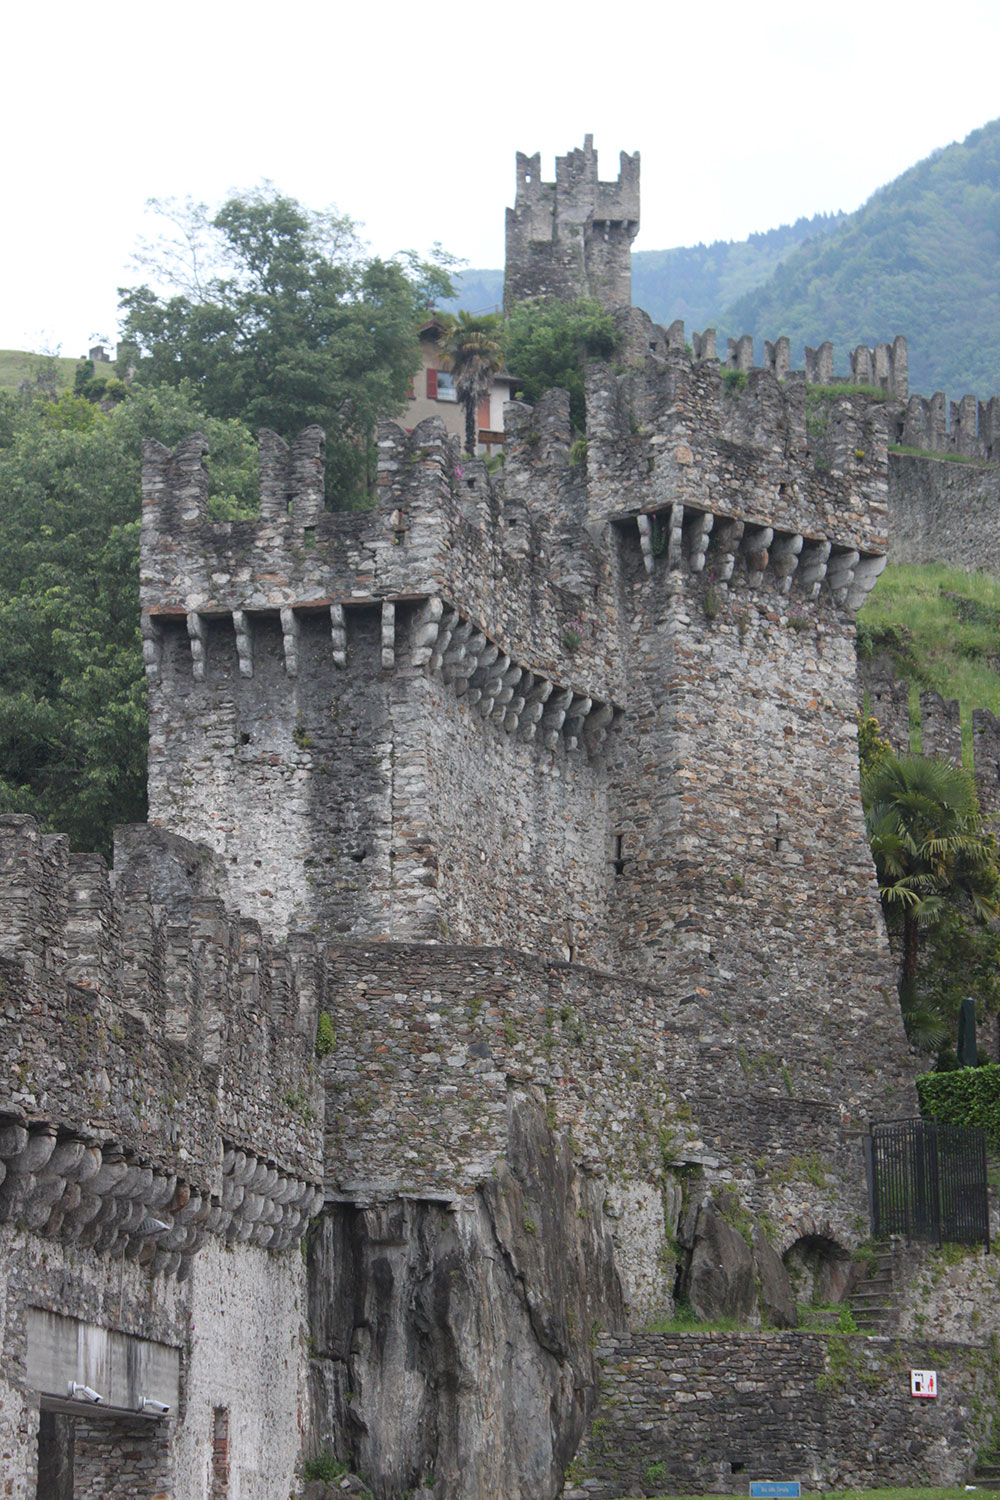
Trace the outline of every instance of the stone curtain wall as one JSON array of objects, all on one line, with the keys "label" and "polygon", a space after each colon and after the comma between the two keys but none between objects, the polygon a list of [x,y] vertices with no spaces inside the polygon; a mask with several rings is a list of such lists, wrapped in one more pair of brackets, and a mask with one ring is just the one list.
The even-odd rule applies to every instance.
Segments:
[{"label": "stone curtain wall", "polygon": [[987,466],[981,462],[959,463],[929,456],[891,454],[889,459],[890,557],[894,564],[943,563],[973,571],[985,571],[1000,577],[1000,543],[996,518],[1000,509],[1000,471],[995,460]]},{"label": "stone curtain wall", "polygon": [[[0,1093],[0,1112],[99,1143],[106,1137],[165,1175],[181,1175],[202,1193],[219,1192],[222,1174],[220,1139],[305,1179],[319,1176],[320,1125],[302,1112],[308,1103],[315,1118],[319,1102],[310,1070],[318,1004],[315,944],[295,936],[284,949],[269,949],[255,924],[239,922],[214,895],[210,852],[153,829],[121,830],[113,884],[101,859],[69,855],[64,838],[42,838],[31,818],[13,815],[0,818],[0,934],[5,1003],[0,1010],[0,1041],[10,1069]],[[68,1180],[87,1182],[93,1174],[67,1159]],[[22,1175],[57,1161],[51,1149],[37,1168],[14,1164]],[[303,1109],[284,1102],[301,1095]],[[0,1141],[0,1157],[14,1156]]]},{"label": "stone curtain wall", "polygon": [[[34,1496],[39,1398],[27,1385],[26,1310],[38,1307],[182,1350],[185,1374],[183,1443],[165,1448],[180,1414],[165,1429],[147,1422],[119,1434],[95,1421],[76,1446],[80,1494],[120,1483],[145,1500],[169,1487],[178,1500],[198,1500],[211,1446],[209,1425],[213,1403],[233,1408],[233,1471],[256,1500],[285,1500],[294,1474],[304,1407],[303,1262],[298,1243],[321,1201],[322,1104],[313,1064],[316,1018],[322,997],[315,942],[293,935],[282,949],[264,944],[258,926],[235,919],[214,893],[222,879],[208,850],[154,829],[119,829],[113,878],[99,858],[69,855],[64,838],[42,838],[29,817],[0,818],[0,1046],[6,1061],[0,1096],[0,1440],[8,1496]],[[166,1226],[156,1236],[138,1232],[150,1215]],[[281,1438],[260,1436],[272,1420]]]},{"label": "stone curtain wall", "polygon": [[[869,1074],[843,1045],[832,1045],[826,1066],[812,1067],[813,1037],[805,1027],[769,1044],[765,1018],[716,1015],[717,992],[700,996],[564,964],[547,964],[498,949],[381,945],[330,948],[328,961],[337,1045],[323,1065],[328,1096],[327,1151],[330,1190],[341,1198],[399,1194],[459,1200],[490,1175],[506,1148],[506,1114],[510,1087],[529,1089],[543,1103],[553,1129],[572,1141],[575,1158],[606,1184],[617,1255],[634,1324],[673,1305],[673,1239],[681,1196],[674,1196],[674,1170],[705,1167],[706,1184],[735,1185],[746,1210],[768,1222],[779,1252],[804,1235],[820,1234],[849,1248],[868,1232],[861,1136],[866,1115],[882,1118],[888,1096],[872,1050]],[[757,1041],[747,1045],[748,1025],[756,1025]]]},{"label": "stone curtain wall", "polygon": [[[570,1468],[567,1500],[693,1491],[745,1494],[749,1478],[799,1479],[805,1489],[868,1488],[877,1485],[961,1485],[971,1473],[982,1436],[980,1414],[992,1391],[988,1354],[984,1348],[837,1335],[712,1333],[611,1337],[600,1340],[601,1402],[587,1439]],[[936,1400],[914,1399],[910,1393],[910,1368],[936,1368],[940,1394]]]}]

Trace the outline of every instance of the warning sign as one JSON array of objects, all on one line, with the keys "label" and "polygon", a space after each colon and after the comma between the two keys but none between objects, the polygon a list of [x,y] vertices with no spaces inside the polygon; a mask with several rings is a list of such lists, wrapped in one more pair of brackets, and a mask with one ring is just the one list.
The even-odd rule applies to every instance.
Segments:
[{"label": "warning sign", "polygon": [[915,1370],[911,1371],[911,1393],[912,1397],[931,1398],[936,1398],[938,1394],[937,1381],[937,1374],[935,1370]]}]

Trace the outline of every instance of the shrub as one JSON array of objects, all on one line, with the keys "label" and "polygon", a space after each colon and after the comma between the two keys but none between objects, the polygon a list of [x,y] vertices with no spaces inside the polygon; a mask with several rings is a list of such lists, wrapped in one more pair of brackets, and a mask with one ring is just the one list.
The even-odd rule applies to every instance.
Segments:
[{"label": "shrub", "polygon": [[1000,1063],[979,1067],[941,1073],[929,1073],[919,1076],[916,1082],[921,1111],[924,1117],[936,1119],[949,1124],[981,1128],[985,1131],[989,1148],[1000,1151]]}]

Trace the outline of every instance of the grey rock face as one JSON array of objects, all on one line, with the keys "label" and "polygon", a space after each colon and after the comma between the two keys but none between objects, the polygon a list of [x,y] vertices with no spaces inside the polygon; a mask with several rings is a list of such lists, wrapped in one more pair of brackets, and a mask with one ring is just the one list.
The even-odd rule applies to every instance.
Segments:
[{"label": "grey rock face", "polygon": [[313,1391],[318,1440],[356,1467],[382,1500],[422,1487],[433,1496],[480,1500],[541,1500],[556,1495],[596,1401],[595,1327],[619,1326],[625,1312],[608,1233],[602,1221],[603,1187],[575,1171],[568,1146],[550,1133],[541,1107],[521,1096],[508,1109],[508,1158],[471,1198],[455,1205],[398,1199],[366,1208],[343,1204],[327,1215],[311,1253],[310,1294],[314,1336]]},{"label": "grey rock face", "polygon": [[727,1222],[713,1202],[707,1202],[699,1208],[694,1235],[694,1246],[685,1280],[686,1298],[699,1318],[707,1321],[722,1317],[749,1318],[756,1304],[755,1266],[752,1252],[740,1233]]},{"label": "grey rock face", "polygon": [[758,1298],[762,1315],[773,1327],[790,1328],[797,1326],[797,1310],[788,1273],[781,1258],[769,1243],[759,1224],[754,1231],[754,1252],[757,1268]]}]

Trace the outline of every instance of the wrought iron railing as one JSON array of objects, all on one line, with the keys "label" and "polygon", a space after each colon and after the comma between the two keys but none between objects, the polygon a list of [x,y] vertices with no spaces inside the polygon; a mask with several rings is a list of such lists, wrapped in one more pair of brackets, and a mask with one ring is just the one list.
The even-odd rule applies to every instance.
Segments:
[{"label": "wrought iron railing", "polygon": [[910,1241],[930,1242],[939,1246],[944,1242],[989,1245],[989,1220],[984,1133],[978,1129],[950,1125],[932,1120],[910,1119],[873,1126],[866,1147],[872,1227],[876,1239],[898,1234]]}]

